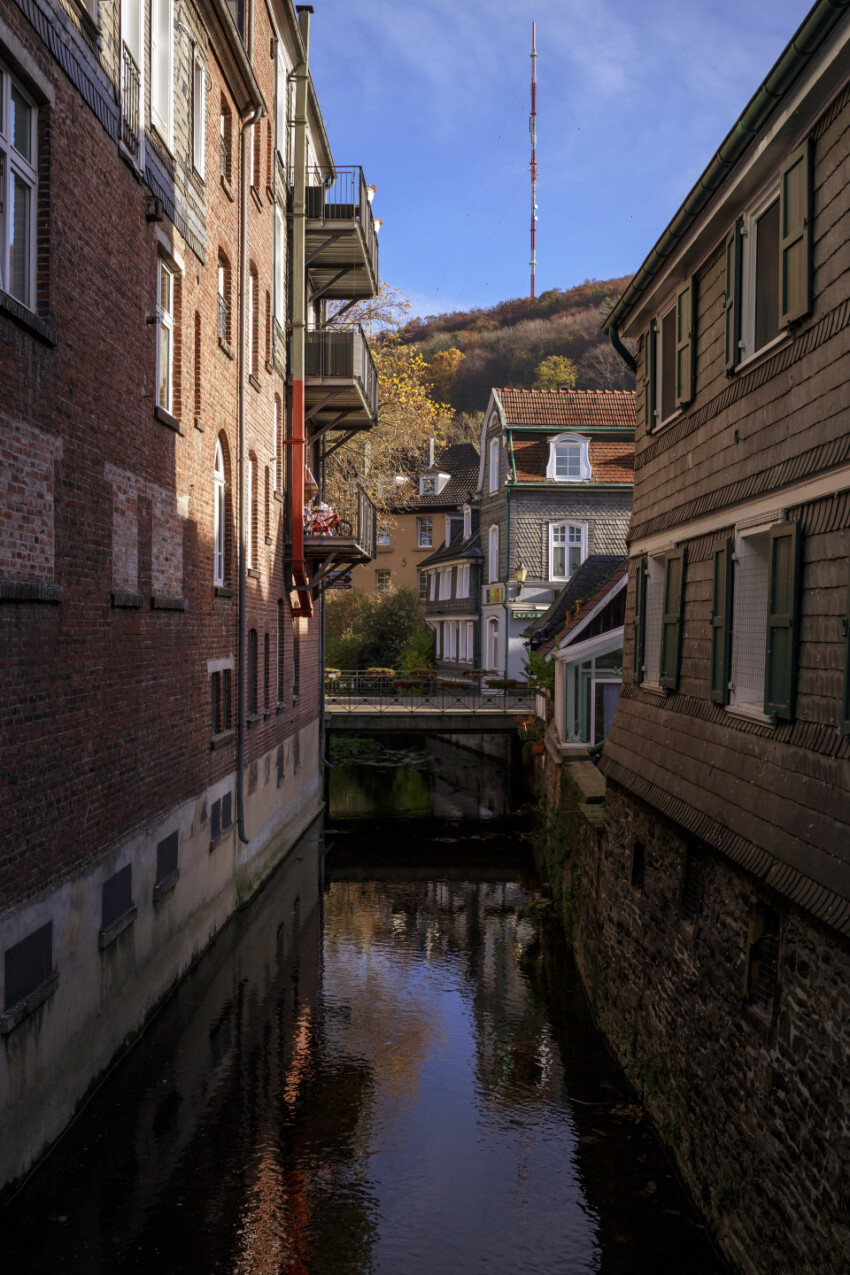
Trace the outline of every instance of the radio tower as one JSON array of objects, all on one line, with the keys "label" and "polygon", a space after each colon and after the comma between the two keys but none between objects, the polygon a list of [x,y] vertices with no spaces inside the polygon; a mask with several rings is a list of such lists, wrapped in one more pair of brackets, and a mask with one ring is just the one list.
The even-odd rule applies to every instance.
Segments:
[{"label": "radio tower", "polygon": [[530,173],[531,177],[530,268],[530,297],[535,299],[536,247],[536,214],[537,204],[536,200],[537,180],[536,143],[536,91],[537,83],[536,60],[536,22],[532,22],[531,78],[531,112],[529,122],[531,149]]}]

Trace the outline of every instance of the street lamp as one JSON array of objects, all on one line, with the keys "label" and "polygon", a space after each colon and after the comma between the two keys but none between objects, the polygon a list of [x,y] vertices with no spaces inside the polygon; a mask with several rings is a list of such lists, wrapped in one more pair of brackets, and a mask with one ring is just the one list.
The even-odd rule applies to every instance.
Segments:
[{"label": "street lamp", "polygon": [[526,567],[520,561],[515,569],[515,579],[518,585],[517,597],[519,597],[528,574]]}]

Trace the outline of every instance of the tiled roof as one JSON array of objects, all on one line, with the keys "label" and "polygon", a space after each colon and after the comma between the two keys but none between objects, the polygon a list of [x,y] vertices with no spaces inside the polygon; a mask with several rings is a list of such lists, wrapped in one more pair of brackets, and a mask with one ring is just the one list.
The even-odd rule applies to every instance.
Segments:
[{"label": "tiled roof", "polygon": [[510,426],[539,426],[566,431],[605,427],[635,429],[635,392],[629,391],[577,390],[569,389],[547,390],[517,389],[508,387],[494,390],[502,403],[506,424]]},{"label": "tiled roof", "polygon": [[424,474],[441,472],[451,474],[450,479],[441,493],[420,496],[415,503],[419,506],[429,506],[462,505],[470,492],[474,495],[478,485],[479,463],[479,453],[473,444],[468,443],[448,444],[437,451],[434,466],[420,472]]},{"label": "tiled roof", "polygon": [[419,562],[419,569],[438,564],[442,562],[460,559],[478,560],[484,557],[478,530],[477,530],[465,541],[453,540],[451,544],[447,546],[443,544],[440,548],[427,558]]},{"label": "tiled roof", "polygon": [[[634,483],[634,443],[632,439],[591,438],[589,442],[589,456],[591,468],[591,481],[598,483]],[[521,482],[547,482],[546,471],[549,458],[549,443],[544,437],[514,437],[513,450],[517,479]]]},{"label": "tiled roof", "polygon": [[569,613],[580,602],[579,616],[587,611],[622,575],[627,568],[628,559],[622,555],[589,555],[553,601],[548,610],[523,631],[523,636],[529,638],[531,648],[545,654],[560,640],[578,618],[569,619]]}]

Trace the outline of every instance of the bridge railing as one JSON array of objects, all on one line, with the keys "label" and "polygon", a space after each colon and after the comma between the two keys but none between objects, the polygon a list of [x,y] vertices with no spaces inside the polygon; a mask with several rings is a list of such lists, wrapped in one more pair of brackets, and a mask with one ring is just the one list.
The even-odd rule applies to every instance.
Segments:
[{"label": "bridge railing", "polygon": [[407,710],[452,713],[534,713],[534,694],[524,688],[489,688],[484,680],[455,681],[437,676],[418,676],[399,674],[370,673],[359,670],[334,671],[325,675],[325,703],[328,710],[334,712],[387,711]]}]

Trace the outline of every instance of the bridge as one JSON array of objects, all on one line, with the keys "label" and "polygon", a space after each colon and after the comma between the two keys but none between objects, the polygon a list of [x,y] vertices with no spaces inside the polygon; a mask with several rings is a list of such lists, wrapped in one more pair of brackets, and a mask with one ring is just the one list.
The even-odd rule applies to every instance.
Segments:
[{"label": "bridge", "polygon": [[501,732],[515,732],[521,720],[534,714],[534,696],[525,692],[515,693],[510,689],[490,689],[473,684],[461,687],[454,684],[441,685],[438,679],[405,680],[344,673],[325,682],[325,706],[326,728],[335,733],[366,734],[381,732],[404,734],[421,733],[479,734]]}]

